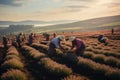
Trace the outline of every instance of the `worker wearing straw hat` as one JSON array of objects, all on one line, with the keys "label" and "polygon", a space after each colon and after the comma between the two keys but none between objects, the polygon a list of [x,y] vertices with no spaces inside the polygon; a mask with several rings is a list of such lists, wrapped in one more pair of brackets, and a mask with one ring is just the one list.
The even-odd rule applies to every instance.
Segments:
[{"label": "worker wearing straw hat", "polygon": [[85,46],[84,42],[80,39],[76,38],[75,36],[71,36],[70,38],[69,36],[69,41],[73,42],[72,43],[72,45],[71,50],[76,47],[75,54],[78,56],[83,56],[85,50]]},{"label": "worker wearing straw hat", "polygon": [[48,54],[53,55],[56,53],[56,48],[62,50],[63,51],[64,50],[60,43],[62,42],[60,41],[65,41],[65,36],[64,35],[60,35],[52,39],[52,41],[50,43],[48,51]]}]

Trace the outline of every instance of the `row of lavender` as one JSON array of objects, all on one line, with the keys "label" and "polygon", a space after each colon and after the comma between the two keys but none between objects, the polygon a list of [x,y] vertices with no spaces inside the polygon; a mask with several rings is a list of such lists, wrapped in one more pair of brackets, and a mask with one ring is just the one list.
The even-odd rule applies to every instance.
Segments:
[{"label": "row of lavender", "polygon": [[19,53],[15,47],[12,46],[8,48],[6,55],[4,59],[4,61],[1,66],[1,73],[2,71],[1,79],[4,80],[27,80],[26,74],[25,74],[23,70],[24,66],[24,65],[21,60],[19,54]]},{"label": "row of lavender", "polygon": [[[61,51],[57,50],[57,52],[54,56],[54,58],[51,57],[51,58],[59,63],[65,64],[67,65],[77,72],[81,74],[83,74],[99,78],[110,80],[119,80],[120,78],[120,74],[119,63],[119,59],[108,57],[108,58],[105,56],[103,56],[104,60],[106,58],[109,60],[105,62],[107,63],[105,65],[104,63],[97,61],[99,62],[98,64],[96,59],[92,59],[92,57],[89,58],[90,59],[85,59],[88,58],[88,57],[87,56],[91,55],[95,55],[96,54],[85,53],[84,57],[87,57],[86,58],[80,57],[72,57],[76,55],[68,53],[62,53]],[[48,47],[48,46],[41,44],[34,44],[31,46],[41,51],[44,51],[44,53],[47,53]],[[118,68],[112,68],[111,64],[109,64],[109,62],[111,63],[112,61],[110,62],[111,58],[112,59],[116,61],[117,62],[114,62],[118,65],[114,66]],[[114,64],[114,63],[112,64],[113,66]],[[68,55],[73,55],[71,56]]]},{"label": "row of lavender", "polygon": [[37,62],[39,68],[41,68],[45,71],[43,72],[46,72],[46,77],[49,77],[47,78],[52,77],[54,78],[51,78],[55,80],[56,79],[61,80],[59,79],[66,80],[73,80],[74,79],[75,80],[80,79],[84,80],[88,80],[88,79],[82,76],[78,75],[74,75],[72,69],[67,67],[68,66],[58,63],[50,58],[44,53],[40,52],[37,50],[29,46],[23,46],[22,49],[24,51],[24,55],[28,58],[29,58],[35,61],[36,62]]}]

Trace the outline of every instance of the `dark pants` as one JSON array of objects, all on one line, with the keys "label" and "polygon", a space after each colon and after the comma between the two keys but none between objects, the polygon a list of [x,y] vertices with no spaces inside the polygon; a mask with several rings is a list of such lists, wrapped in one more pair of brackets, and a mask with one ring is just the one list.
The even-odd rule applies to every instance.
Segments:
[{"label": "dark pants", "polygon": [[18,47],[21,47],[21,42],[18,41]]},{"label": "dark pants", "polygon": [[48,54],[52,56],[53,55],[56,53],[56,49],[54,48],[56,48],[54,44],[52,43],[50,43],[48,51]]},{"label": "dark pants", "polygon": [[107,41],[104,39],[99,41],[102,43],[105,43]]},{"label": "dark pants", "polygon": [[3,43],[5,49],[6,47],[7,49],[7,43]]},{"label": "dark pants", "polygon": [[33,40],[29,40],[29,44],[30,46],[33,42]]},{"label": "dark pants", "polygon": [[49,37],[46,37],[46,41],[49,41]]},{"label": "dark pants", "polygon": [[22,41],[18,40],[17,41],[19,49],[22,45]]}]

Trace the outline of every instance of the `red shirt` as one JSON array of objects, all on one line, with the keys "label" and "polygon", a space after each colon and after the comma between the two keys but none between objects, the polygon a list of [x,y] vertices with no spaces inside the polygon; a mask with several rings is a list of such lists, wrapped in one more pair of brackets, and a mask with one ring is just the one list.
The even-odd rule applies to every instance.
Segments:
[{"label": "red shirt", "polygon": [[72,42],[72,48],[74,48],[76,46],[77,49],[81,48],[81,47],[83,43],[84,42],[80,39],[77,39],[77,38],[73,41]]}]

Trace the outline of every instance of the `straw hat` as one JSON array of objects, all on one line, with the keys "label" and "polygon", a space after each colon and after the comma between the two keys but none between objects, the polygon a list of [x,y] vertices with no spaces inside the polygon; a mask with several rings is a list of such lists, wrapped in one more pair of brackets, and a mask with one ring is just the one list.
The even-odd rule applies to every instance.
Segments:
[{"label": "straw hat", "polygon": [[108,38],[106,37],[104,37],[100,40],[104,40],[108,41]]},{"label": "straw hat", "polygon": [[58,38],[63,41],[65,41],[65,36],[63,35],[59,35]]},{"label": "straw hat", "polygon": [[75,36],[71,36],[70,38],[69,36],[69,41],[73,41],[76,37]]}]

